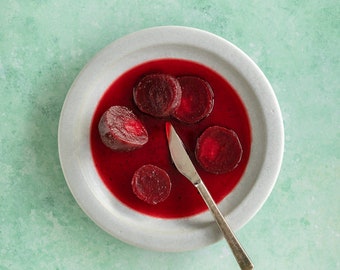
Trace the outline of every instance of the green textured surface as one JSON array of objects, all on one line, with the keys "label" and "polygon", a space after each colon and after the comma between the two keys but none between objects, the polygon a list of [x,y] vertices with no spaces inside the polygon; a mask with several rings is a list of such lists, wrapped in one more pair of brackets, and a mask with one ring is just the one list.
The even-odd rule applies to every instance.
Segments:
[{"label": "green textured surface", "polygon": [[74,1],[58,0],[13,1],[1,0],[0,5],[0,175],[0,269],[233,269],[239,269],[224,241],[196,251],[180,253],[160,253],[135,248],[112,238],[95,225],[79,208],[68,189],[61,170],[58,157],[57,132],[59,116],[66,93],[78,73],[97,51],[121,36],[143,28],[160,25],[183,25],[204,29],[224,37],[245,51],[262,69],[272,84],[282,109],[286,135],[284,161],[278,181],[269,199],[261,210],[237,235],[252,258],[257,269],[340,269],[340,202],[339,198],[340,170],[340,88],[339,50],[340,46],[340,6],[338,1],[305,0],[253,1],[234,1],[226,0],[205,1],[191,0],[145,1]]}]

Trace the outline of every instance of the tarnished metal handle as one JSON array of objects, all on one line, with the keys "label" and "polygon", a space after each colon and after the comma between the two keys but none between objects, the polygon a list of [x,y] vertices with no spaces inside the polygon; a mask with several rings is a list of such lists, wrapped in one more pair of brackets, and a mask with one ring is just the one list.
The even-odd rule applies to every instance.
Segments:
[{"label": "tarnished metal handle", "polygon": [[244,250],[234,234],[223,216],[217,206],[208,190],[202,181],[200,181],[195,185],[214,217],[219,227],[230,247],[239,265],[242,270],[250,270],[254,268],[254,266],[249,257]]}]

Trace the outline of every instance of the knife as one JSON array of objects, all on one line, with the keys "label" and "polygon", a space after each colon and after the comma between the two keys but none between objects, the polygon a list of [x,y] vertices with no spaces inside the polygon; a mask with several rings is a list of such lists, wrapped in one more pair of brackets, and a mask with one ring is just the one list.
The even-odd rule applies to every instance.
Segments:
[{"label": "knife", "polygon": [[192,183],[198,190],[207,205],[224,237],[228,243],[239,265],[242,270],[249,270],[254,268],[253,264],[231,229],[224,217],[218,208],[211,195],[205,185],[203,181],[196,170],[189,156],[186,151],[182,141],[179,136],[170,122],[166,122],[166,133],[168,141],[169,148],[172,159],[175,165],[179,172],[192,182]]}]

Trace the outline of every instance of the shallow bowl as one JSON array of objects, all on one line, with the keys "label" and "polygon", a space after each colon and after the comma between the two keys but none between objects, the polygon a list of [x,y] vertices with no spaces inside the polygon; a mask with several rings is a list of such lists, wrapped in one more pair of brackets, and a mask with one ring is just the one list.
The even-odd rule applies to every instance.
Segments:
[{"label": "shallow bowl", "polygon": [[90,149],[90,129],[92,117],[100,98],[116,78],[128,70],[140,64],[151,60],[165,58],[177,58],[191,60],[202,64],[212,69],[225,78],[234,88],[244,103],[250,119],[252,138],[249,162],[241,180],[234,190],[219,203],[219,208],[235,232],[243,226],[259,211],[271,192],[278,176],[282,161],[284,136],[281,112],[272,87],[259,67],[241,50],[226,40],[211,33],[193,28],[174,26],[165,26],[146,29],[128,35],[115,41],[99,52],[82,70],[71,87],[66,97],[60,117],[58,138],[60,162],[67,184],[78,204],[89,217],[100,227],[111,235],[129,244],[144,248],[160,251],[170,251],[174,252],[190,250],[206,246],[216,242],[222,237],[212,217],[208,211],[194,216],[174,219],[157,218],[140,213],[122,204],[106,187],[96,171]]}]

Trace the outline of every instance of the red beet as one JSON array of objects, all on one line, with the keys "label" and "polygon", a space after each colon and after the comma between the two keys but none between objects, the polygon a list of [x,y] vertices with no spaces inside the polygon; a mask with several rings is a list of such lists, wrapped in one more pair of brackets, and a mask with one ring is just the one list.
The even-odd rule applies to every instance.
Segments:
[{"label": "red beet", "polygon": [[198,122],[209,115],[213,108],[214,102],[214,96],[213,92],[209,83],[202,79],[198,77],[194,76],[185,76],[177,78],[181,86],[182,90],[182,96],[180,105],[174,110],[173,116],[181,121],[189,124]]},{"label": "red beet", "polygon": [[134,113],[127,108],[123,106],[112,106],[103,114],[100,120],[98,127],[100,135],[102,141],[105,145],[113,150],[122,151],[130,151],[139,148],[145,144],[148,140],[148,134],[144,126]]},{"label": "red beet", "polygon": [[196,158],[199,163],[205,171],[215,174],[220,174],[229,172],[236,168],[241,159],[243,151],[241,144],[237,135],[234,131],[223,127],[217,126],[213,126],[206,129],[198,139],[197,142],[195,152]]},{"label": "red beet", "polygon": [[138,108],[143,112],[156,117],[162,117],[169,116],[175,108],[179,105],[181,98],[181,88],[177,79],[169,75],[165,74],[151,74],[144,77],[140,80],[136,86],[133,91],[133,95],[134,101]]},{"label": "red beet", "polygon": [[150,204],[157,204],[165,200],[169,196],[171,189],[171,183],[170,178],[166,171],[154,165],[149,164],[141,167],[134,173],[132,180],[132,187],[133,191],[138,198]]}]

